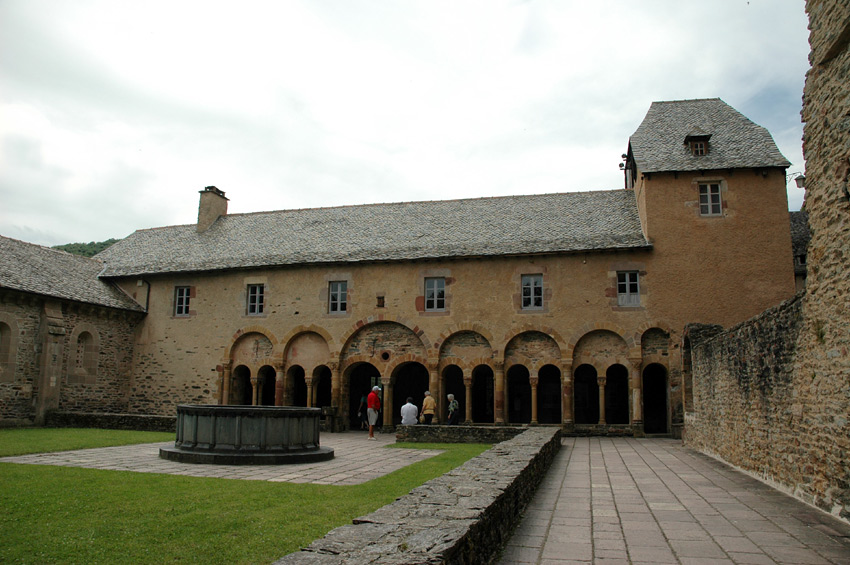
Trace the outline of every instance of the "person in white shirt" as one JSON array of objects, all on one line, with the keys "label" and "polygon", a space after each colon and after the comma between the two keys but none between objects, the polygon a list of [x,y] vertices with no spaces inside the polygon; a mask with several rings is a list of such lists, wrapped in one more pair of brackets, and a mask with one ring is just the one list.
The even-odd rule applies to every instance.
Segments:
[{"label": "person in white shirt", "polygon": [[402,425],[413,425],[417,423],[418,413],[418,409],[412,402],[412,397],[408,397],[406,403],[401,408]]}]

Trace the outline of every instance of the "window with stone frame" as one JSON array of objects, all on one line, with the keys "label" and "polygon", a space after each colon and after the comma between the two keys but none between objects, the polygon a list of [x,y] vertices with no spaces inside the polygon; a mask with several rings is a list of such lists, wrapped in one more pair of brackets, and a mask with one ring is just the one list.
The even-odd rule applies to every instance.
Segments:
[{"label": "window with stone frame", "polygon": [[430,277],[425,279],[425,312],[445,311],[445,277]]},{"label": "window with stone frame", "polygon": [[617,290],[618,306],[629,307],[635,307],[640,306],[639,279],[639,273],[636,271],[623,271],[617,273]]},{"label": "window with stone frame", "polygon": [[331,281],[329,284],[329,291],[328,312],[332,314],[339,314],[347,312],[347,281]]},{"label": "window with stone frame", "polygon": [[13,380],[15,364],[12,348],[12,331],[9,325],[0,321],[0,382],[10,382]]},{"label": "window with stone frame", "polygon": [[255,316],[262,315],[264,311],[264,306],[265,284],[249,284],[247,287],[247,296],[246,313],[250,316]]},{"label": "window with stone frame", "polygon": [[720,183],[706,183],[704,184],[699,184],[699,199],[700,215],[705,216],[720,216],[722,213],[722,205]]},{"label": "window with stone frame", "polygon": [[523,310],[538,310],[543,308],[543,274],[529,274],[521,276],[521,306]]},{"label": "window with stone frame", "polygon": [[98,366],[98,348],[97,343],[91,333],[87,331],[82,331],[77,336],[73,351],[74,361],[73,365],[74,369],[70,373],[69,382],[79,384],[94,384]]},{"label": "window with stone frame", "polygon": [[175,286],[174,309],[174,317],[188,317],[190,314],[191,287],[187,286]]}]

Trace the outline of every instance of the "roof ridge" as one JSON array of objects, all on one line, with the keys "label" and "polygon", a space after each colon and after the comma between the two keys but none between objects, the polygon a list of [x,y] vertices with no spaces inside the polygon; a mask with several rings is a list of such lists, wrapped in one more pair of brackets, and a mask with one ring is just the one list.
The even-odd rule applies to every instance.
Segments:
[{"label": "roof ridge", "polygon": [[36,247],[46,251],[65,255],[75,260],[92,261],[102,264],[102,260],[73,253],[60,249],[54,247],[26,241],[6,236],[0,235],[0,238],[21,244]]}]

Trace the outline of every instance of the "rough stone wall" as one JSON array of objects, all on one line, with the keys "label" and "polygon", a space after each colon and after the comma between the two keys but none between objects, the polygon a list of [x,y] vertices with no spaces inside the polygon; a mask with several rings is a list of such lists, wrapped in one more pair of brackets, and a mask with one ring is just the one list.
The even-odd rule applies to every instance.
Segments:
[{"label": "rough stone wall", "polygon": [[9,361],[4,370],[3,378],[0,382],[0,421],[11,423],[31,419],[33,415],[33,393],[38,377],[38,355],[40,350],[37,345],[41,307],[38,301],[19,296],[3,295],[0,299],[0,320],[4,320],[16,334]]},{"label": "rough stone wall", "polygon": [[693,355],[694,413],[687,418],[686,442],[777,483],[799,497],[850,521],[850,324],[850,96],[850,0],[809,0],[806,7],[810,20],[811,68],[807,75],[803,109],[806,168],[806,204],[812,236],[808,251],[809,272],[805,294],[719,336],[696,345],[692,339]]}]

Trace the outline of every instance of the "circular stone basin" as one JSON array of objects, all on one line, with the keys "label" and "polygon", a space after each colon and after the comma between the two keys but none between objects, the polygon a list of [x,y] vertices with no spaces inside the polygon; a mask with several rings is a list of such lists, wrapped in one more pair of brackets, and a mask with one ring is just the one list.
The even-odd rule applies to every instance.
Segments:
[{"label": "circular stone basin", "polygon": [[230,405],[178,405],[177,410],[177,433],[174,447],[160,448],[160,457],[178,462],[224,464],[282,464],[324,461],[334,458],[334,449],[319,446],[319,428],[321,409],[315,408]]}]

